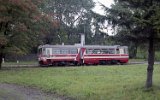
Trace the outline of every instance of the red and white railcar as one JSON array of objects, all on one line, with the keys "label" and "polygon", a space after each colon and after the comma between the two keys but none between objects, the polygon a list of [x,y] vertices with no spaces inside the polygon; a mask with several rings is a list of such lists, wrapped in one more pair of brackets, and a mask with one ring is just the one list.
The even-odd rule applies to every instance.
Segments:
[{"label": "red and white railcar", "polygon": [[38,60],[40,65],[62,65],[71,64],[75,64],[75,65],[80,63],[80,54],[79,52],[81,48],[79,46],[71,45],[42,45],[38,47]]},{"label": "red and white railcar", "polygon": [[129,59],[128,52],[128,47],[126,46],[118,46],[120,45],[114,46],[107,46],[91,45],[87,45],[89,46],[84,46],[85,50],[84,54],[83,55],[83,63],[86,64],[115,64],[119,63],[124,64],[122,63],[127,63]]},{"label": "red and white railcar", "polygon": [[109,46],[91,45],[86,45],[82,46],[78,45],[42,45],[38,47],[38,56],[39,64],[42,65],[71,65],[92,64],[110,64],[123,63],[127,63],[129,58],[128,54],[128,50],[127,46],[118,46],[120,45],[114,46]]}]

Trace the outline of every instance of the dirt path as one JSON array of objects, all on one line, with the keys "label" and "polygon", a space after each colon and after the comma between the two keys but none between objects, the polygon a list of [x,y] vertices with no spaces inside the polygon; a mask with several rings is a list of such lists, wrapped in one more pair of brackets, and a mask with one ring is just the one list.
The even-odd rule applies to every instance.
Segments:
[{"label": "dirt path", "polygon": [[12,84],[0,84],[0,100],[69,100],[69,98],[68,98],[57,96],[54,94],[48,93],[44,93],[43,91],[33,88],[21,86],[16,85]]}]

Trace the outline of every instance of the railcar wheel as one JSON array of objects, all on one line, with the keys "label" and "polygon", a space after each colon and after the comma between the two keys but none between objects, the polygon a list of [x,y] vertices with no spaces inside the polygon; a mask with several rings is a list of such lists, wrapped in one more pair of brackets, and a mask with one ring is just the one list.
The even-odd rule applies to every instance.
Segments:
[{"label": "railcar wheel", "polygon": [[110,60],[107,60],[106,63],[107,65],[111,65],[112,64]]},{"label": "railcar wheel", "polygon": [[99,63],[99,65],[106,65],[107,63],[107,61],[105,60],[100,60]]},{"label": "railcar wheel", "polygon": [[78,62],[76,61],[72,63],[76,66],[78,65]]},{"label": "railcar wheel", "polygon": [[111,64],[118,64],[118,61],[117,60],[113,60],[112,59]]}]

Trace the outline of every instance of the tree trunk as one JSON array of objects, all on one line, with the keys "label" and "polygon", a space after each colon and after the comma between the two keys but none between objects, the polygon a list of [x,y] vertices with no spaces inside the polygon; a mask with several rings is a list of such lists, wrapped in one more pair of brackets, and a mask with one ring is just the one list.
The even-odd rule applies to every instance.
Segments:
[{"label": "tree trunk", "polygon": [[2,63],[4,56],[4,51],[3,53],[5,46],[0,46],[0,71],[2,67]]},{"label": "tree trunk", "polygon": [[149,40],[149,44],[148,53],[148,63],[147,74],[146,87],[147,88],[153,87],[152,86],[152,81],[153,71],[154,67],[153,69],[154,63],[154,58],[155,54],[154,45],[154,40],[152,36]]},{"label": "tree trunk", "polygon": [[0,53],[0,71],[2,67],[2,63],[3,55],[4,54]]}]

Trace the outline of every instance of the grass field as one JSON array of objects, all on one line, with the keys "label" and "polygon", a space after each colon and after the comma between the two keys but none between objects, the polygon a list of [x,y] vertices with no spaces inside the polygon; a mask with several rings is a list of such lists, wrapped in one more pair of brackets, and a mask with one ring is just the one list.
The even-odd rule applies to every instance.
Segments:
[{"label": "grass field", "polygon": [[5,69],[0,71],[0,82],[3,83],[11,83],[30,86],[37,87],[43,90],[56,93],[60,95],[64,95],[70,97],[71,97],[77,100],[160,100],[160,70],[159,65],[155,65],[153,80],[154,82],[154,86],[153,88],[149,90],[145,90],[144,88],[146,77],[146,66],[148,65],[118,65],[114,66],[92,66],[84,67],[66,67],[52,68],[54,67],[46,68],[21,68]]}]

